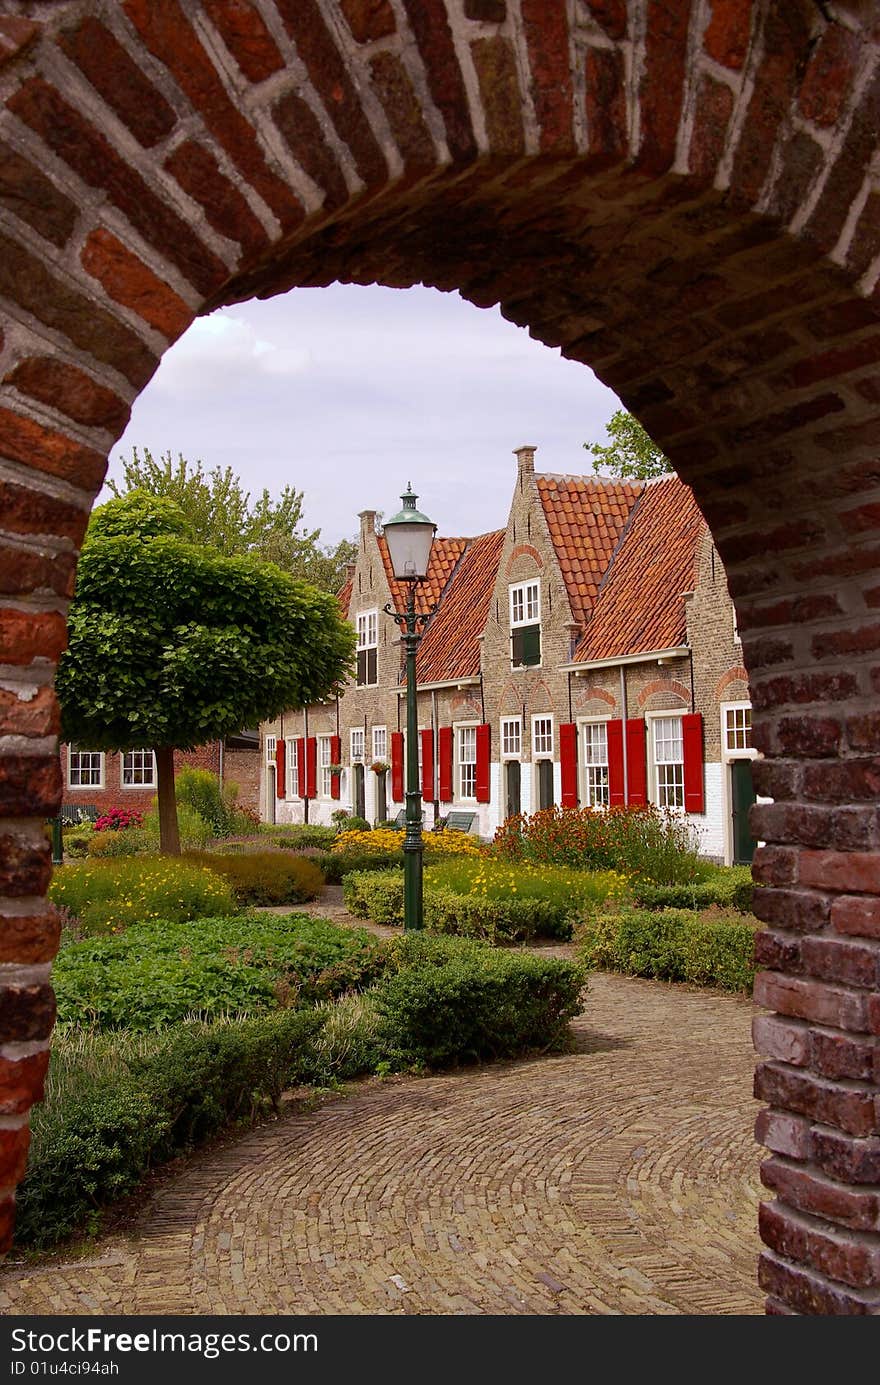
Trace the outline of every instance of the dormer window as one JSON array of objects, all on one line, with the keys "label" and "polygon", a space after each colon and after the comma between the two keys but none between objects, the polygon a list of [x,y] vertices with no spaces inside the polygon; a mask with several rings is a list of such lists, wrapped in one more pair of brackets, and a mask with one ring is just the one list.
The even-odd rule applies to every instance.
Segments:
[{"label": "dormer window", "polygon": [[357,619],[357,663],[356,682],[357,686],[375,686],[378,682],[377,670],[378,614],[376,609],[358,614]]},{"label": "dormer window", "polygon": [[537,665],[541,663],[540,590],[540,580],[534,580],[510,586],[511,661],[514,667]]}]

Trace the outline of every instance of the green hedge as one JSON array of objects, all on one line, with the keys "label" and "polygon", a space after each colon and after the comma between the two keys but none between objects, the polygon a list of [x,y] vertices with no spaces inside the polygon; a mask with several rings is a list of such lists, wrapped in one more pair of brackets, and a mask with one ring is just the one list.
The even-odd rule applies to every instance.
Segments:
[{"label": "green hedge", "polygon": [[748,915],[752,909],[753,885],[750,868],[746,866],[719,868],[706,880],[689,884],[669,885],[633,884],[632,889],[633,902],[636,906],[654,910],[671,908],[675,909],[700,910],[715,906],[732,909]]},{"label": "green hedge", "polygon": [[278,851],[261,851],[239,854],[213,853],[187,853],[185,857],[222,875],[229,883],[239,905],[265,906],[302,903],[316,898],[323,888],[326,879],[317,863],[311,858],[294,856]]},{"label": "green hedge", "polygon": [[343,928],[305,915],[278,916],[261,914],[200,920],[197,925],[158,922],[133,926],[115,937],[68,944],[61,949],[52,971],[61,1022],[101,1027],[152,1030],[191,1016],[208,1017],[223,1014],[248,1014],[313,1001],[366,987],[382,974],[386,964],[381,944],[364,930]]},{"label": "green hedge", "polygon": [[[525,942],[540,937],[567,940],[573,935],[570,911],[552,900],[537,898],[492,898],[476,895],[464,895],[448,889],[425,885],[423,893],[424,926],[427,932],[455,935],[498,943]],[[354,916],[385,924],[403,925],[404,876],[398,871],[347,874],[342,882],[345,905]]]},{"label": "green hedge", "polygon": [[403,851],[395,853],[362,853],[326,852],[314,858],[322,871],[327,883],[340,883],[353,872],[373,871],[385,871],[391,868],[402,870],[404,862]]},{"label": "green hedge", "polygon": [[314,1039],[323,1022],[315,1011],[286,1011],[263,1017],[223,1024],[181,1026],[157,1042],[153,1052],[142,1058],[134,1057],[98,1086],[84,1084],[32,1112],[33,1137],[27,1174],[16,1195],[16,1240],[41,1250],[94,1220],[100,1208],[137,1188],[150,1168],[218,1131],[231,1121],[250,1119],[268,1104],[275,1107],[284,1088],[313,1079],[316,1066]]},{"label": "green hedge", "polygon": [[270,826],[261,824],[261,835],[266,836],[277,845],[288,849],[297,850],[308,848],[330,848],[337,835],[337,828],[318,824],[293,824],[285,826]]},{"label": "green hedge", "polygon": [[471,940],[410,934],[394,940],[391,951],[400,970],[379,983],[372,993],[380,1018],[380,1035],[386,1054],[404,1065],[447,1066],[461,1062],[513,1056],[528,1049],[557,1049],[567,1042],[569,1021],[581,1011],[586,971],[570,962],[539,957],[530,953],[504,951]]},{"label": "green hedge", "polygon": [[751,992],[755,971],[753,960],[755,927],[744,918],[704,915],[692,911],[658,910],[634,910],[617,914],[596,917],[583,931],[583,958],[588,965],[644,977],[718,987],[730,991]]}]

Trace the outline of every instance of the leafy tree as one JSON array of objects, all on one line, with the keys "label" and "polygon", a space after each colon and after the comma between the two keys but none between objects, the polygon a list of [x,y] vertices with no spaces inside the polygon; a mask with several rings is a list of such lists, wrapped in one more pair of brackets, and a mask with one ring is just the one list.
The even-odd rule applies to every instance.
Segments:
[{"label": "leafy tree", "polygon": [[161,850],[168,854],[180,854],[173,766],[173,749],[190,749],[286,710],[326,698],[348,673],[355,638],[332,595],[316,590],[275,566],[250,557],[227,555],[194,542],[184,514],[172,500],[135,490],[94,510],[83,547],[69,619],[69,646],[60,661],[56,680],[64,739],[99,749],[153,748],[156,757]]},{"label": "leafy tree", "polygon": [[613,415],[606,428],[610,442],[606,445],[586,442],[582,445],[593,457],[593,466],[595,474],[608,473],[621,479],[648,479],[672,473],[674,469],[661,450],[653,441],[636,418],[625,410],[618,410]]},{"label": "leafy tree", "polygon": [[345,563],[353,559],[357,551],[355,543],[344,539],[334,548],[319,545],[320,529],[309,531],[303,526],[303,492],[286,485],[276,501],[265,488],[254,503],[231,467],[216,467],[206,472],[200,459],[193,465],[180,454],[175,464],[170,451],[156,459],[147,448],[142,455],[133,447],[131,459],[123,459],[123,484],[108,480],[108,486],[117,498],[139,489],[175,501],[185,515],[195,541],[215,547],[221,554],[251,556],[275,563],[284,570],[326,591],[337,592],[344,583]]}]

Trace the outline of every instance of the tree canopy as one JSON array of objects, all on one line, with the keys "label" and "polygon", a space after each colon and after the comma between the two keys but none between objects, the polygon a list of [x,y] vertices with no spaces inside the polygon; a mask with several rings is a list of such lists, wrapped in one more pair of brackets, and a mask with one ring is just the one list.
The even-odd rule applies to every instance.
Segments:
[{"label": "tree canopy", "polygon": [[633,415],[624,410],[617,410],[606,426],[609,442],[605,445],[587,442],[582,445],[593,457],[593,467],[596,474],[608,474],[621,479],[648,479],[672,473],[674,469],[671,463]]},{"label": "tree canopy", "polygon": [[173,828],[162,814],[169,790],[173,805],[173,749],[189,749],[290,709],[325,698],[344,677],[351,661],[355,638],[333,595],[315,589],[273,565],[250,557],[230,556],[195,542],[184,514],[172,500],[135,490],[95,510],[83,546],[69,618],[69,646],[60,659],[56,681],[64,739],[96,749],[152,748],[156,753],[163,850],[175,851],[176,809]]},{"label": "tree canopy", "polygon": [[308,530],[303,521],[303,492],[286,485],[276,501],[265,488],[254,502],[231,467],[216,467],[206,472],[200,459],[193,464],[179,454],[175,463],[170,451],[156,459],[147,448],[142,455],[133,447],[131,459],[123,459],[122,485],[110,480],[107,484],[117,499],[138,490],[175,501],[187,519],[194,540],[210,545],[226,556],[250,556],[276,563],[279,567],[325,591],[337,592],[345,581],[345,564],[355,558],[357,550],[354,541],[341,540],[334,548],[320,545],[320,529]]}]

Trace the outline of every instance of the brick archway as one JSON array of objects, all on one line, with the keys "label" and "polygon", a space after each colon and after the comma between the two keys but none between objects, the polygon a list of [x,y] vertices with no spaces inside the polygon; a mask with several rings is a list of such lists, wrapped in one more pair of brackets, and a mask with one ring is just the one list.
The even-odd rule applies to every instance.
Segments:
[{"label": "brick archway", "polygon": [[53,1013],[47,972],[55,937],[41,901],[50,868],[39,821],[58,804],[57,719],[50,687],[79,545],[109,450],[162,353],[199,311],[333,280],[456,288],[591,367],[648,426],[696,493],[731,578],[763,759],[756,785],[775,802],[759,810],[762,935],[759,998],[776,1014],[761,1021],[758,1081],[767,1184],[777,1195],[762,1211],[762,1279],[771,1312],[872,1313],[880,1306],[880,1124],[876,1083],[880,1026],[880,657],[880,471],[879,180],[873,160],[880,109],[880,29],[874,4],[837,0],[391,0],[71,0],[68,4],[10,3],[0,25],[0,294],[0,446],[2,633],[0,784],[0,964],[3,968],[1,1184],[11,1191],[22,1170],[28,1107],[38,1090]]}]

